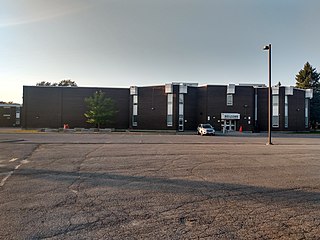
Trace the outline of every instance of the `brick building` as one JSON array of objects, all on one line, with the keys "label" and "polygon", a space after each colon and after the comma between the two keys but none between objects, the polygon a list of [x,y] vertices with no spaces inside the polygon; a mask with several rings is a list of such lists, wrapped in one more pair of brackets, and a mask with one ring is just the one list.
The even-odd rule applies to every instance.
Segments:
[{"label": "brick building", "polygon": [[0,127],[19,127],[20,125],[20,118],[21,106],[20,104],[10,103],[0,102]]},{"label": "brick building", "polygon": [[[172,83],[163,85],[142,87],[133,86],[129,88],[98,88],[76,87],[52,87],[24,86],[23,123],[23,128],[57,128],[62,127],[64,123],[68,123],[71,128],[78,127],[94,127],[87,123],[84,114],[87,108],[83,100],[87,97],[92,96],[94,92],[101,90],[116,103],[117,113],[114,123],[104,127],[123,129],[166,130],[184,131],[196,129],[199,123],[209,123],[219,130],[225,129],[231,131],[238,131],[240,127],[245,131],[267,131],[267,98],[268,88],[263,85],[236,85],[232,84],[226,85],[210,85],[200,86],[194,83]],[[274,131],[304,131],[309,129],[309,103],[312,96],[312,91],[283,86],[272,88],[272,126]]]}]

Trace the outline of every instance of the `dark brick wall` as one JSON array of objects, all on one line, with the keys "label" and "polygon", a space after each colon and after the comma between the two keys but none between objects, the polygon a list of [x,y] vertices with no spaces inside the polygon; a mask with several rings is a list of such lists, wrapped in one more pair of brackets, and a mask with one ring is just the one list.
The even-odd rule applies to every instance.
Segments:
[{"label": "dark brick wall", "polygon": [[[226,97],[227,87],[225,86],[207,86],[207,98],[206,103],[207,109],[206,114],[203,119],[205,124],[206,123],[210,123],[217,130],[221,130],[221,113],[224,112],[233,112],[231,106],[230,108],[229,106],[227,110],[226,101]],[[208,116],[210,116],[210,120],[208,120]]]},{"label": "dark brick wall", "polygon": [[207,120],[207,86],[201,86],[203,87],[198,87],[197,102],[197,110],[196,114],[197,118],[197,125],[201,123],[205,123]]},{"label": "dark brick wall", "polygon": [[84,100],[86,96],[87,97],[92,96],[96,91],[96,89],[86,88],[80,88],[75,91],[73,88],[66,88],[62,90],[62,103],[63,101],[61,112],[62,110],[62,120],[61,125],[62,127],[64,123],[68,123],[70,128],[83,127],[90,128],[88,127],[93,127],[92,125],[86,122],[87,118],[83,115],[87,110],[86,105]]},{"label": "dark brick wall", "polygon": [[234,102],[233,106],[228,108],[230,108],[231,112],[240,113],[240,119],[238,122],[237,129],[238,131],[241,125],[243,127],[243,131],[253,131],[254,129],[254,117],[255,101],[254,103],[255,92],[253,87],[243,86],[236,86],[236,90],[233,98]]},{"label": "dark brick wall", "polygon": [[[87,97],[92,96],[95,91],[102,90],[109,97],[114,100],[118,111],[114,123],[101,127],[109,127],[121,129],[132,128],[132,98],[128,89],[112,88],[93,88],[71,87],[46,87],[24,86],[23,97],[24,101],[23,110],[21,116],[23,128],[62,128],[64,123],[68,123],[71,128],[78,127],[94,127],[87,123],[84,114],[87,109],[84,100]],[[184,117],[185,121],[184,126],[184,130],[195,130],[198,124],[207,122],[213,125],[217,130],[221,130],[221,113],[239,113],[241,118],[237,122],[237,131],[241,125],[244,131],[251,131],[256,130],[267,131],[268,118],[267,114],[268,102],[268,88],[261,88],[255,89],[249,86],[236,86],[235,94],[233,94],[233,106],[227,106],[226,102],[227,98],[227,86],[219,86],[210,85],[199,87],[188,87],[188,93],[184,95]],[[173,127],[167,127],[167,95],[165,92],[165,86],[140,87],[138,89],[138,115],[137,120],[138,124],[137,129],[164,129],[178,130],[179,104],[179,85],[173,85]],[[279,127],[272,130],[291,131],[299,131],[306,130],[304,113],[305,93],[303,90],[294,89],[294,96],[288,96],[289,106],[289,127],[284,129],[284,114],[285,88],[280,86],[279,93]],[[255,91],[257,91],[258,97],[258,119],[256,123],[254,114],[255,104]],[[0,119],[0,124],[4,124]]]},{"label": "dark brick wall", "polygon": [[[242,126],[244,131],[252,131],[254,127],[254,90],[252,87],[242,86],[236,86],[235,94],[233,94],[233,106],[227,106],[227,86],[207,86],[207,94],[201,94],[204,96],[206,95],[206,103],[202,99],[202,104],[199,105],[199,110],[207,114],[201,118],[202,121],[207,122],[214,126],[215,129],[220,130],[222,129],[221,124],[221,113],[240,113],[240,120],[237,120],[237,130],[239,130],[239,127]],[[207,105],[207,111],[203,109],[203,105]],[[210,116],[210,120],[208,122],[208,116]]]},{"label": "dark brick wall", "polygon": [[62,127],[62,117],[61,113],[62,105],[62,93],[61,88],[55,87],[31,87],[23,86],[23,123],[22,128],[42,128],[46,127],[49,128],[53,128]]},{"label": "dark brick wall", "polygon": [[294,92],[292,96],[288,96],[288,108],[289,112],[288,113],[289,117],[288,128],[289,131],[302,131],[306,130],[305,127],[305,92],[302,90],[294,89]]},{"label": "dark brick wall", "polygon": [[[135,129],[146,129],[153,130],[151,129],[170,130],[178,130],[179,126],[179,85],[173,85],[173,126],[168,128],[167,123],[167,95],[165,92],[165,86],[143,87],[138,88],[138,127],[132,127],[131,122],[130,124],[131,128]],[[198,99],[198,87],[188,87],[188,93],[184,95],[184,130],[195,130],[198,123],[197,119]],[[132,113],[132,95],[130,101],[130,116]]]},{"label": "dark brick wall", "polygon": [[185,122],[184,126],[185,130],[192,130],[196,131],[197,125],[198,125],[197,116],[197,110],[198,92],[198,88],[196,87],[188,87],[187,94],[184,94],[184,116]]},{"label": "dark brick wall", "polygon": [[15,106],[11,106],[7,105],[9,106],[0,106],[0,127],[15,127],[20,126],[20,124],[16,124],[16,108]]},{"label": "dark brick wall", "polygon": [[[280,87],[279,92],[279,128],[272,128],[273,131],[303,131],[307,130],[305,127],[305,108],[304,110],[305,104],[305,94],[304,90],[294,89],[293,95],[288,95],[288,128],[285,128],[285,87]],[[260,131],[268,131],[268,88],[258,88],[258,125]]]},{"label": "dark brick wall", "polygon": [[257,89],[258,95],[258,104],[257,102],[258,108],[258,115],[257,126],[256,126],[258,131],[267,131],[268,129],[268,88],[259,88]]},{"label": "dark brick wall", "polygon": [[[150,87],[138,87],[138,115],[137,120],[138,126],[133,128],[151,130],[158,129],[162,130],[167,128],[167,96],[165,93],[165,86],[154,86]],[[132,108],[132,98],[131,103],[130,108]]]},{"label": "dark brick wall", "polygon": [[94,127],[93,125],[86,123],[86,118],[83,116],[87,109],[84,99],[93,95],[94,92],[101,90],[105,92],[106,96],[114,100],[116,107],[118,111],[116,115],[114,123],[101,127],[128,128],[129,110],[129,89],[109,88],[92,88],[70,87],[46,87],[24,86],[23,103],[24,108],[23,111],[23,122],[22,127],[27,128],[62,128],[64,123],[68,123],[71,128],[78,127]]},{"label": "dark brick wall", "polygon": [[93,125],[86,123],[86,119],[84,115],[87,109],[84,99],[93,95],[95,92],[100,90],[105,93],[106,98],[111,98],[114,102],[117,112],[113,122],[106,125],[102,125],[101,127],[116,128],[121,128],[125,129],[128,128],[128,121],[129,115],[128,111],[129,105],[129,93],[128,89],[108,88],[70,88],[64,88],[62,98],[63,104],[62,113],[63,119],[63,123],[68,123],[70,127],[93,127]]}]

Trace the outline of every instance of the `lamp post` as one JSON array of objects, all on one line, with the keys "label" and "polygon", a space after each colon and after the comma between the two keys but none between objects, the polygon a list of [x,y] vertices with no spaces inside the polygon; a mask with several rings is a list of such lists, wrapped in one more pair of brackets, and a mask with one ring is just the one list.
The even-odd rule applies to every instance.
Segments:
[{"label": "lamp post", "polygon": [[267,145],[272,145],[271,136],[271,130],[272,112],[271,99],[272,95],[271,80],[271,44],[264,46],[263,50],[268,50],[269,54],[268,55],[269,75],[268,73],[269,78],[268,85],[268,140]]}]

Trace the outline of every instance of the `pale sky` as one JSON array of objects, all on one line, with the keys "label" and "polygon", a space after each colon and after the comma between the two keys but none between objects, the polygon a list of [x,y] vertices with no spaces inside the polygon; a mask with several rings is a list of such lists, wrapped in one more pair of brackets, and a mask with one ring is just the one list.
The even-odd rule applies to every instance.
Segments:
[{"label": "pale sky", "polygon": [[280,81],[283,85],[295,85],[295,76],[308,60],[319,72],[320,68],[320,0],[314,0],[0,0],[0,101],[11,101],[22,104],[22,95],[23,85],[34,85],[40,81],[58,82],[64,79],[70,79],[80,86],[103,87],[120,87],[158,85],[173,82],[196,82],[200,84],[259,83],[268,84],[268,53],[261,50],[265,44],[272,43],[272,81],[274,85]]}]

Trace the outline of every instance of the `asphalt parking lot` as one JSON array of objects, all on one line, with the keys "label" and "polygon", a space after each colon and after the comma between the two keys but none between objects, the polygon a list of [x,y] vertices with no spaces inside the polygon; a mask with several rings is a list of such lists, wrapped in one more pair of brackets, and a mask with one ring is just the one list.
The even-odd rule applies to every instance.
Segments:
[{"label": "asphalt parking lot", "polygon": [[257,135],[203,137],[195,135],[185,135],[133,133],[81,134],[50,133],[0,133],[0,239],[320,239],[320,138],[316,136],[287,135],[277,136],[273,139],[274,145],[266,147],[266,137]]}]

